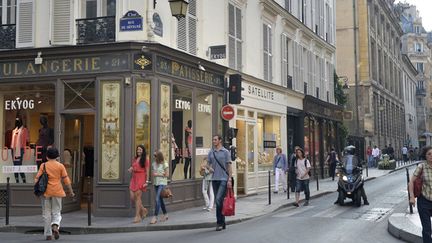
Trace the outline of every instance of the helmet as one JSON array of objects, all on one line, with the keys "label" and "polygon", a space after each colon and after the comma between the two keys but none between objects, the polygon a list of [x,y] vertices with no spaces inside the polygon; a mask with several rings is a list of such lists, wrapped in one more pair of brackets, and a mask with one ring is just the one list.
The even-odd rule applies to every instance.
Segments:
[{"label": "helmet", "polygon": [[355,146],[351,145],[350,145],[346,147],[345,148],[344,150],[346,154],[354,155],[355,153],[355,148],[356,150]]}]

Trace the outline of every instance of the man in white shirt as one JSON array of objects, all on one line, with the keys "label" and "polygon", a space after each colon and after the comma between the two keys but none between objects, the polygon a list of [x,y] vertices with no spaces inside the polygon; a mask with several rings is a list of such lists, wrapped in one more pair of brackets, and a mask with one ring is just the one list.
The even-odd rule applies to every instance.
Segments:
[{"label": "man in white shirt", "polygon": [[407,162],[408,158],[408,149],[405,144],[402,149],[403,161],[406,162]]},{"label": "man in white shirt", "polygon": [[373,167],[377,167],[380,156],[381,151],[380,150],[375,144],[373,151],[372,149],[372,154],[374,162]]}]

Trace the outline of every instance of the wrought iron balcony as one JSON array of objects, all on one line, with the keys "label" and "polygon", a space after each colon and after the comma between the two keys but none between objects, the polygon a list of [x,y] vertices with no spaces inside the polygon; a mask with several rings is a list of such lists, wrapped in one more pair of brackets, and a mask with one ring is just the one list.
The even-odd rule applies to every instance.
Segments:
[{"label": "wrought iron balcony", "polygon": [[16,25],[14,24],[9,24],[5,25],[0,25],[0,49],[14,49],[15,47],[16,29]]},{"label": "wrought iron balcony", "polygon": [[103,17],[82,19],[76,19],[77,29],[77,45],[83,44],[102,43],[111,42],[115,42],[115,16],[107,16]]}]

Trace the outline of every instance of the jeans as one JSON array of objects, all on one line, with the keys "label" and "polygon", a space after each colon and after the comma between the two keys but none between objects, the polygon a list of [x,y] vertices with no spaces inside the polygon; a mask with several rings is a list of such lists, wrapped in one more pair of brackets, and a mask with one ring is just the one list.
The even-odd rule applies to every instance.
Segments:
[{"label": "jeans", "polygon": [[420,218],[422,226],[422,233],[423,243],[432,243],[432,239],[431,236],[432,232],[431,227],[431,219],[432,201],[430,201],[423,197],[423,195],[419,195],[421,196],[417,198],[417,203],[418,211]]},{"label": "jeans", "polygon": [[299,193],[302,191],[304,191],[305,195],[305,200],[309,200],[310,196],[309,183],[309,179],[305,180],[301,180],[297,179],[296,182],[296,192]]},{"label": "jeans", "polygon": [[[17,157],[15,154],[15,150],[12,150],[12,154],[13,162],[14,166],[21,166],[22,164],[24,154],[24,150],[25,149],[21,148],[20,155],[20,157]],[[23,183],[26,183],[26,180],[25,173],[21,173],[23,172],[19,173],[14,173],[14,178],[15,176],[16,183],[19,183],[19,176],[21,176]]]},{"label": "jeans", "polygon": [[61,214],[62,204],[62,198],[60,197],[42,197],[41,201],[43,214],[42,214],[44,221],[44,235],[47,236],[51,236],[52,234],[52,225],[54,224],[58,225],[58,228],[60,228],[60,223],[62,218]]},{"label": "jeans", "polygon": [[162,209],[163,214],[167,214],[167,213],[163,199],[161,196],[161,193],[163,189],[164,189],[166,185],[155,185],[156,199],[155,209],[154,216],[158,216],[159,210]]},{"label": "jeans", "polygon": [[202,193],[205,201],[205,204],[208,209],[212,209],[214,205],[214,193],[212,183],[212,181],[203,179],[202,189]]},{"label": "jeans", "polygon": [[336,166],[336,161],[332,162],[331,161],[329,172],[330,178],[331,176],[334,181]]},{"label": "jeans", "polygon": [[227,181],[223,181],[215,180],[216,181],[212,181],[213,188],[215,196],[216,207],[216,211],[217,225],[221,226],[224,225],[225,225],[225,217],[226,216],[222,215],[223,201],[225,197],[227,184]]}]

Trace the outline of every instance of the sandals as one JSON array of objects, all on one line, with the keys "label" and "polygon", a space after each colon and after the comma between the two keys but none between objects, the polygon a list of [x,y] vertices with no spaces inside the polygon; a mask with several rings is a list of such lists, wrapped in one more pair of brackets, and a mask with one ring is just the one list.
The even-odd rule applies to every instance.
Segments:
[{"label": "sandals", "polygon": [[157,218],[155,217],[154,216],[150,222],[150,224],[156,224],[157,222]]},{"label": "sandals", "polygon": [[164,222],[168,220],[168,215],[164,215],[160,217],[160,221],[163,222]]},{"label": "sandals", "polygon": [[148,213],[148,211],[145,207],[141,207],[140,212],[141,219],[143,220],[147,217]]}]

